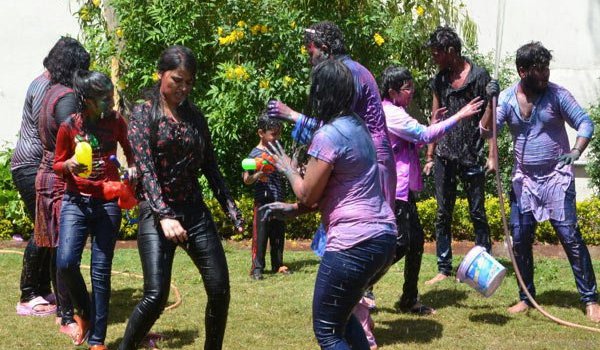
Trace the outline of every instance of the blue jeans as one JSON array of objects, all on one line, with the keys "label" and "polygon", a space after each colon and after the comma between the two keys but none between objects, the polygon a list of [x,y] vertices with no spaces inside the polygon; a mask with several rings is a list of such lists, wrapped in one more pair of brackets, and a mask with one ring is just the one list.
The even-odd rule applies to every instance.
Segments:
[{"label": "blue jeans", "polygon": [[[589,252],[582,238],[577,221],[574,181],[566,191],[564,202],[565,217],[564,221],[549,220],[553,227],[568,257],[575,279],[576,285],[583,303],[598,301],[596,281]],[[535,298],[534,272],[532,246],[534,240],[537,223],[531,212],[521,213],[515,197],[511,192],[511,210],[510,223],[513,240],[513,249],[518,266],[529,293]],[[530,303],[526,295],[520,288],[519,295],[521,300]]]},{"label": "blue jeans", "polygon": [[449,276],[452,272],[451,224],[457,193],[457,177],[462,181],[469,205],[469,212],[475,235],[475,244],[484,247],[491,255],[491,242],[488,222],[485,210],[485,194],[484,190],[485,178],[483,167],[479,166],[467,167],[456,161],[446,159],[436,156],[434,162],[435,195],[438,207],[435,225],[436,243],[436,253],[439,273]]},{"label": "blue jeans", "polygon": [[354,350],[370,349],[360,323],[352,315],[352,311],[362,297],[365,290],[379,279],[387,270],[394,258],[396,242],[396,234],[386,234],[381,236],[364,241],[349,249],[340,251],[326,251],[321,260],[315,284],[313,302],[313,327],[316,337],[321,349],[334,350],[350,349],[350,341]]},{"label": "blue jeans", "polygon": [[[91,345],[105,343],[111,286],[111,274],[112,262],[116,238],[120,228],[121,218],[121,212],[116,201],[106,201],[70,193],[65,193],[62,204],[60,222],[60,241],[57,252],[57,270],[67,287],[68,293],[74,307],[78,309],[81,317],[90,321],[90,334],[88,342]],[[80,270],[80,265],[83,251],[89,233],[92,237],[91,262],[91,277],[92,291],[91,300]]]}]

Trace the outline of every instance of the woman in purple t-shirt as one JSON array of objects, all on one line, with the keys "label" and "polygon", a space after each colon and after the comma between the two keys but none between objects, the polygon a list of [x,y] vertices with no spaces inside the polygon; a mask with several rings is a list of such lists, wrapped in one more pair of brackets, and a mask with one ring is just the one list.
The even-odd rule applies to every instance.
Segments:
[{"label": "woman in purple t-shirt", "polygon": [[323,121],[324,125],[314,133],[308,150],[309,158],[304,178],[297,172],[292,161],[278,144],[271,147],[276,167],[286,175],[298,200],[296,204],[274,203],[263,206],[264,217],[291,217],[318,207],[327,233],[326,251],[322,258],[315,284],[313,303],[313,326],[316,337],[322,349],[350,349],[349,341],[353,348],[369,348],[361,325],[352,314],[353,307],[358,303],[366,288],[383,274],[393,259],[396,236],[395,217],[384,197],[378,177],[378,169],[374,144],[364,122],[356,115],[350,112],[354,93],[354,85],[351,73],[343,63],[329,59],[314,68],[309,103],[315,116]]}]

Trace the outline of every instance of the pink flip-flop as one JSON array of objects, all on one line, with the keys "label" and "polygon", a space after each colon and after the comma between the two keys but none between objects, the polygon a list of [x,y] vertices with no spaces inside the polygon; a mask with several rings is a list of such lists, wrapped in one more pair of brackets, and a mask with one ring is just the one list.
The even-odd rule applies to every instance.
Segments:
[{"label": "pink flip-flop", "polygon": [[[54,314],[56,311],[56,306],[51,304],[41,296],[39,296],[25,303],[19,302],[16,306],[16,311],[18,315],[25,316],[46,316]],[[50,307],[44,310],[36,310],[35,307],[41,305],[45,305]]]},{"label": "pink flip-flop", "polygon": [[164,335],[158,333],[154,333],[150,332],[145,337],[142,342],[141,346],[147,349],[154,350],[154,349],[158,349],[157,343],[165,338]]}]

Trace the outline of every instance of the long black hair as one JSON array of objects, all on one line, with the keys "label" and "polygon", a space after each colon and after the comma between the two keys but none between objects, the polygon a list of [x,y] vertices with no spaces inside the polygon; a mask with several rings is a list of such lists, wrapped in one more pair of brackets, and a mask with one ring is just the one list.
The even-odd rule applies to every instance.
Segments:
[{"label": "long black hair", "polygon": [[[184,46],[178,45],[173,45],[164,50],[161,54],[158,61],[157,68],[158,72],[161,73],[181,68],[188,72],[191,76],[195,78],[197,71],[197,60],[192,50]],[[160,90],[161,81],[159,80],[151,90],[147,97],[151,102],[151,109],[150,116],[152,125],[156,124],[158,120],[162,115],[162,102]],[[186,98],[177,108],[177,112],[180,116],[195,119],[201,114],[193,104]]]},{"label": "long black hair", "polygon": [[80,69],[87,70],[90,64],[90,55],[81,44],[75,39],[63,36],[57,42],[50,51],[44,60],[43,64],[50,74],[51,78],[51,85],[57,84],[61,84],[68,87],[72,87],[72,78],[75,71]]},{"label": "long black hair", "polygon": [[105,96],[108,92],[112,91],[114,87],[109,77],[102,73],[95,71],[77,70],[73,76],[73,89],[78,102],[78,111],[82,111],[84,107],[84,101],[87,99],[96,99]]},{"label": "long black hair", "polygon": [[309,99],[309,105],[312,115],[325,122],[328,122],[338,116],[351,114],[354,98],[356,93],[352,74],[345,64],[337,60],[326,60],[314,67],[311,77],[311,83]]}]

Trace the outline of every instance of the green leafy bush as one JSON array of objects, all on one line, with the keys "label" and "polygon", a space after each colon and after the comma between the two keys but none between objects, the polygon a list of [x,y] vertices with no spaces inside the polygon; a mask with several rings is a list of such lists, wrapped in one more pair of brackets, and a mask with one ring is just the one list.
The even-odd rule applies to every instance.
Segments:
[{"label": "green leafy bush", "polygon": [[[593,198],[577,203],[578,219],[578,223],[583,237],[586,243],[590,245],[600,245],[600,199]],[[451,230],[454,240],[467,240],[474,241],[475,237],[469,215],[468,203],[466,199],[457,199],[452,222]],[[417,203],[418,210],[425,234],[426,240],[431,241],[435,239],[435,222],[437,207],[436,199],[430,198]],[[492,239],[497,241],[505,239],[499,207],[499,202],[497,197],[490,197],[486,199],[486,210]],[[545,243],[558,244],[558,238],[548,220],[538,225],[536,232],[536,240]],[[510,215],[509,203],[505,197],[505,211],[508,219]]]},{"label": "green leafy bush", "polygon": [[[112,73],[122,96],[129,101],[138,100],[141,91],[152,85],[158,78],[155,72],[156,62],[161,51],[171,44],[181,44],[190,47],[199,58],[199,72],[192,98],[207,115],[218,161],[229,187],[236,196],[251,193],[242,183],[239,162],[257,142],[255,120],[270,98],[280,99],[301,112],[306,103],[310,67],[302,43],[304,28],[320,20],[331,20],[338,24],[343,31],[351,55],[377,75],[392,62],[412,69],[419,90],[414,109],[422,116],[428,113],[430,94],[427,89],[427,79],[433,75],[434,68],[431,64],[428,51],[422,48],[429,34],[438,24],[449,24],[459,28],[468,47],[475,47],[476,29],[459,0],[398,1],[360,0],[353,1],[341,0],[326,1],[308,0],[266,0],[246,1],[234,0],[216,1],[116,0],[104,1],[82,1],[77,14],[82,28],[83,40],[93,59],[92,68]],[[285,132],[284,141],[289,141],[289,133]],[[212,196],[207,190],[205,197]]]},{"label": "green leafy bush", "polygon": [[5,145],[0,148],[0,239],[9,239],[14,235],[19,234],[26,239],[29,237],[33,229],[33,225],[26,213],[25,206],[12,180],[12,175],[10,169],[10,162],[13,150]]}]

